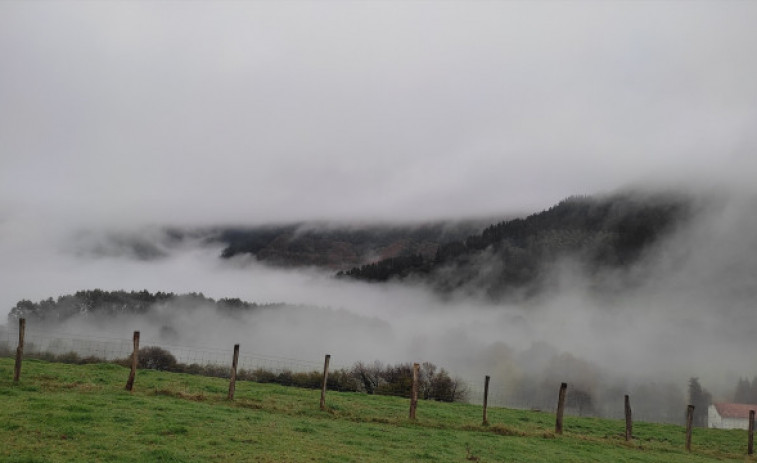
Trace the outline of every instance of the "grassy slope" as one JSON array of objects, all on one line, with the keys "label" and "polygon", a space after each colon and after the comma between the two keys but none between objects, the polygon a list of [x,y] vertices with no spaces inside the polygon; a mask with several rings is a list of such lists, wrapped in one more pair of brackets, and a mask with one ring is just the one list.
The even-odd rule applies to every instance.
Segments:
[{"label": "grassy slope", "polygon": [[419,402],[417,422],[407,420],[408,402],[403,399],[347,393],[328,393],[328,412],[318,410],[319,391],[243,382],[238,383],[235,402],[226,402],[227,380],[139,370],[133,394],[123,390],[129,370],[110,364],[76,366],[25,360],[20,385],[12,385],[13,359],[1,358],[0,371],[0,462],[112,461],[162,461],[361,462],[432,461],[585,462],[590,461],[645,462],[752,461],[745,456],[746,432],[695,429],[693,454],[683,452],[684,433],[682,427],[639,423],[634,428],[636,439],[631,446],[622,440],[623,425],[620,421],[567,417],[564,436],[553,436],[554,416],[548,413],[494,408],[489,413],[490,427],[480,427],[480,406]]}]

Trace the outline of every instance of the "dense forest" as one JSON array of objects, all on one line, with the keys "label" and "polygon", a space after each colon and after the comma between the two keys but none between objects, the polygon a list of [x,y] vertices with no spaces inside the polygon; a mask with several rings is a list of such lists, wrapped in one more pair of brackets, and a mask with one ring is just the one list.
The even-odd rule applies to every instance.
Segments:
[{"label": "dense forest", "polygon": [[440,244],[461,239],[482,229],[488,222],[484,220],[460,220],[413,225],[366,224],[360,225],[347,225],[307,223],[273,226],[245,227],[230,227],[214,230],[212,240],[226,245],[221,254],[225,259],[242,254],[253,255],[259,261],[280,266],[320,266],[338,270],[345,270],[371,261],[416,254],[430,257],[434,256]]},{"label": "dense forest", "polygon": [[570,257],[581,263],[590,275],[607,269],[628,267],[638,260],[651,246],[691,215],[691,202],[684,197],[670,194],[644,195],[623,193],[605,197],[576,196],[568,198],[547,210],[522,218],[507,220],[487,227],[480,233],[440,245],[433,256],[417,253],[393,257],[339,272],[340,277],[376,282],[413,278],[430,284],[444,293],[459,289],[484,292],[493,297],[501,297],[519,290],[526,293],[537,291],[544,282],[546,268],[562,259]]}]

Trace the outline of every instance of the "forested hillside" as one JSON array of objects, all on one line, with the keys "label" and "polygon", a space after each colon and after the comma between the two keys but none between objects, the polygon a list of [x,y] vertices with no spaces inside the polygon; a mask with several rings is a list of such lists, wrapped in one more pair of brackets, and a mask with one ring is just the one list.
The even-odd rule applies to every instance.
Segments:
[{"label": "forested hillside", "polygon": [[371,261],[410,255],[434,256],[440,244],[461,239],[478,232],[490,222],[483,220],[460,220],[414,225],[386,225],[378,224],[348,225],[307,223],[276,226],[242,227],[223,228],[216,231],[213,240],[225,244],[221,257],[228,258],[241,254],[254,255],[258,261],[281,266],[322,266],[337,270],[345,270]]},{"label": "forested hillside", "polygon": [[605,197],[571,197],[545,211],[521,218],[500,222],[464,239],[447,242],[439,247],[434,256],[416,254],[385,259],[337,273],[341,277],[377,282],[412,278],[423,281],[444,292],[460,289],[484,292],[493,297],[504,296],[523,289],[526,293],[538,290],[549,266],[567,257],[576,259],[590,275],[605,269],[626,267],[634,263],[643,253],[680,223],[690,217],[692,208],[689,200],[682,196],[665,194],[649,195],[623,193]]}]

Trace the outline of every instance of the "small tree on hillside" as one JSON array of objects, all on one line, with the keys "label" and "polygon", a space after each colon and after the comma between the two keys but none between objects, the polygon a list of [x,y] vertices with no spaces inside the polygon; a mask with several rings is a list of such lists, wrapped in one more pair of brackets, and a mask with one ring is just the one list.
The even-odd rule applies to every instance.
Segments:
[{"label": "small tree on hillside", "polygon": [[374,394],[375,390],[380,386],[382,380],[381,375],[383,368],[382,364],[377,361],[370,365],[360,362],[356,363],[353,367],[352,372],[355,377],[362,385],[366,393],[370,394]]}]

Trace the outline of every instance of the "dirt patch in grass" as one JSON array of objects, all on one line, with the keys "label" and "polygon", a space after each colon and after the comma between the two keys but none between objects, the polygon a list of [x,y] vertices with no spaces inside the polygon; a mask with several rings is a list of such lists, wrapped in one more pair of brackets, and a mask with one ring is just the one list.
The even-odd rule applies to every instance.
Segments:
[{"label": "dirt patch in grass", "polygon": [[512,428],[508,426],[500,425],[495,425],[488,428],[496,434],[504,436],[513,436],[522,437],[527,436],[525,432]]},{"label": "dirt patch in grass", "polygon": [[248,409],[259,410],[263,409],[263,405],[259,402],[256,402],[248,400],[235,400],[234,404],[239,407]]},{"label": "dirt patch in grass", "polygon": [[491,432],[495,434],[505,436],[524,437],[528,435],[527,433],[508,426],[503,425],[483,426],[476,426],[469,425],[461,427],[463,430],[468,431],[487,432]]},{"label": "dirt patch in grass", "polygon": [[177,398],[199,402],[207,400],[207,396],[203,393],[191,393],[183,391],[178,391],[167,389],[154,389],[154,395],[175,397]]}]

